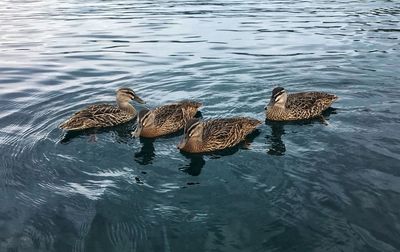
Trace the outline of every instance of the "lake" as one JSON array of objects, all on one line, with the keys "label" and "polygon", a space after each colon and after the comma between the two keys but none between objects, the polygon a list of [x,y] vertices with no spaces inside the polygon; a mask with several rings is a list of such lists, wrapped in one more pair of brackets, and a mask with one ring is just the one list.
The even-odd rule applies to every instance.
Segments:
[{"label": "lake", "polygon": [[[255,1],[224,0],[206,1],[167,0],[149,1],[115,0],[61,1],[57,0],[19,1],[4,0],[0,6],[0,251],[152,251],[156,252],[189,251],[400,251],[400,76],[400,3],[396,1],[295,1],[291,0]],[[242,144],[230,150],[204,155],[182,154],[175,148],[182,136],[178,134],[153,140],[131,138],[135,122],[112,128],[67,134],[57,126],[78,110],[95,103],[114,103],[116,88],[130,87],[147,102],[145,106],[133,102],[136,109],[151,108],[184,99],[202,101],[202,118],[249,116],[265,121],[264,107],[269,101],[272,89],[280,85],[290,93],[306,91],[322,91],[336,94],[339,98],[325,114],[325,122],[318,120],[294,123],[264,123]]]}]

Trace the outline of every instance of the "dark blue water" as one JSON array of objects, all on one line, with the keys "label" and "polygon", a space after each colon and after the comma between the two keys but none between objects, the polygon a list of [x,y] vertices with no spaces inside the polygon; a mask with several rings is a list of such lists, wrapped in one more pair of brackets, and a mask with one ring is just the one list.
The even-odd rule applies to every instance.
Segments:
[{"label": "dark blue water", "polygon": [[[5,1],[0,6],[0,251],[261,251],[400,251],[400,88],[400,3],[396,1],[296,1],[292,0],[270,1],[127,1],[58,1]],[[114,102],[117,87],[131,87],[152,107],[182,99],[195,99],[203,102],[202,115],[206,118],[241,115],[262,119],[272,88],[279,85],[291,92],[314,90],[335,93],[340,98],[325,116],[327,123],[319,121],[285,124],[265,124],[244,144],[232,150],[205,156],[183,155],[176,150],[180,135],[149,141],[130,138],[133,123],[106,130],[67,135],[56,127],[75,111],[87,105],[100,102]]]}]

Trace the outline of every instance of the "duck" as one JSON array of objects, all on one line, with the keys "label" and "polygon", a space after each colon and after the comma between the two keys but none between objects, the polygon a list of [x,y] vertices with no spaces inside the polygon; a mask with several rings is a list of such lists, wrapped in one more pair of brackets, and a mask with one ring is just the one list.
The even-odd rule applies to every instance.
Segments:
[{"label": "duck", "polygon": [[141,104],[145,103],[132,89],[124,87],[125,88],[119,88],[116,92],[116,100],[117,106],[109,104],[97,104],[91,105],[75,113],[68,119],[59,125],[59,128],[69,131],[75,131],[88,129],[95,128],[101,128],[114,126],[125,123],[133,119],[137,116],[137,110],[129,103],[132,99]]},{"label": "duck", "polygon": [[154,138],[171,134],[183,129],[185,125],[186,121],[192,118],[197,114],[198,110],[202,105],[202,103],[188,100],[185,100],[175,103],[161,106],[154,109],[149,109],[145,108],[140,111],[137,118],[137,125],[136,130],[131,134],[135,137],[139,137]]},{"label": "duck", "polygon": [[283,87],[277,87],[273,89],[269,104],[265,107],[265,111],[266,119],[273,121],[286,121],[305,120],[320,117],[323,111],[330,107],[332,103],[336,101],[339,97],[335,95],[323,92],[304,92],[289,94],[286,91]]},{"label": "duck", "polygon": [[226,149],[226,148],[233,147],[243,141],[245,137],[254,131],[257,126],[261,124],[261,121],[252,118],[244,117],[233,117],[231,118],[222,118],[205,120],[201,120],[197,118],[191,119],[186,123],[183,136],[177,148],[184,152],[193,153],[203,153]]}]

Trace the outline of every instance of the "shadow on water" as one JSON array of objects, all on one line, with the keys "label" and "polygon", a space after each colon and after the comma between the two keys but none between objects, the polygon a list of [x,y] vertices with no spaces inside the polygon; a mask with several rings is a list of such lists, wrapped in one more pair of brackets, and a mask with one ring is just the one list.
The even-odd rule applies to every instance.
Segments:
[{"label": "shadow on water", "polygon": [[183,156],[185,156],[188,160],[189,158],[189,164],[188,164],[183,167],[182,167],[178,169],[188,174],[193,176],[197,176],[200,175],[201,171],[205,164],[206,163],[203,156],[205,155],[201,154],[193,154],[181,152]]},{"label": "shadow on water", "polygon": [[266,121],[266,124],[271,126],[271,135],[268,135],[264,138],[266,138],[267,143],[270,147],[267,152],[267,153],[271,155],[282,156],[286,152],[286,148],[284,142],[282,141],[282,137],[285,133],[283,123],[279,122],[270,122]]},{"label": "shadow on water", "polygon": [[96,128],[79,131],[67,131],[60,141],[61,144],[67,144],[71,142],[72,140],[76,138],[89,137],[89,142],[97,142],[96,135],[99,134],[114,132],[116,136],[116,141],[119,143],[128,143],[128,142],[131,138],[132,140],[131,133],[135,123],[135,119],[131,121],[118,126],[103,128]]},{"label": "shadow on water", "polygon": [[238,149],[248,149],[256,137],[260,135],[261,131],[257,129],[246,137],[246,139],[237,145],[233,147],[218,151],[207,153],[192,154],[192,153],[181,152],[182,155],[189,159],[189,164],[186,165],[178,169],[190,175],[195,176],[200,175],[201,171],[205,164],[204,156],[208,156],[212,159],[218,159],[224,156],[229,156],[234,154],[240,150]]},{"label": "shadow on water", "polygon": [[267,151],[268,155],[280,156],[284,155],[286,151],[286,147],[282,139],[282,137],[285,133],[284,125],[297,125],[299,126],[312,124],[317,123],[323,124],[327,124],[326,120],[328,120],[331,114],[336,114],[336,109],[331,107],[322,113],[322,117],[306,120],[297,121],[289,122],[280,122],[265,120],[265,124],[271,126],[271,135],[265,135],[266,143],[271,147]]},{"label": "shadow on water", "polygon": [[138,164],[142,165],[146,165],[151,164],[155,156],[155,152],[154,143],[155,139],[151,138],[140,138],[140,142],[142,145],[140,151],[134,154],[135,160]]},{"label": "shadow on water", "polygon": [[183,130],[180,130],[180,131],[164,136],[157,138],[152,138],[140,137],[139,139],[142,146],[139,152],[134,153],[135,160],[138,164],[142,165],[146,165],[151,164],[155,156],[155,152],[154,143],[157,139],[167,139],[174,138],[183,134]]}]

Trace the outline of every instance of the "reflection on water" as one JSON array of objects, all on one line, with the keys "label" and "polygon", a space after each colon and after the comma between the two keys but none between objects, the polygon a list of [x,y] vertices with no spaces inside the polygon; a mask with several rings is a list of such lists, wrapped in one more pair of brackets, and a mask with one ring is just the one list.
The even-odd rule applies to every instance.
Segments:
[{"label": "reflection on water", "polygon": [[156,155],[155,153],[155,149],[154,145],[155,141],[163,139],[172,139],[177,140],[175,139],[183,134],[183,130],[181,130],[174,133],[164,136],[156,138],[151,138],[139,137],[134,140],[140,142],[141,146],[140,151],[139,151],[134,154],[135,160],[138,164],[142,165],[146,165],[151,164],[153,160]]},{"label": "reflection on water", "polygon": [[267,143],[270,147],[267,151],[268,154],[272,155],[276,155],[281,156],[279,155],[284,155],[286,148],[284,143],[281,137],[285,134],[284,127],[283,123],[279,122],[272,122],[274,123],[270,123],[271,131],[271,135],[267,135],[265,138],[267,139]]},{"label": "reflection on water", "polygon": [[142,145],[139,152],[137,152],[134,154],[135,160],[138,164],[142,165],[146,165],[151,164],[155,156],[155,152],[154,143],[155,139],[149,138],[140,138],[140,142]]},{"label": "reflection on water", "polygon": [[201,171],[205,164],[204,155],[202,154],[194,154],[184,153],[182,152],[183,155],[188,159],[189,159],[189,164],[188,164],[183,167],[178,169],[192,176],[196,176],[200,175]]},{"label": "reflection on water", "polygon": [[271,135],[265,135],[266,143],[270,146],[266,153],[273,155],[280,156],[284,155],[286,151],[286,147],[284,142],[282,138],[285,133],[284,129],[285,125],[293,125],[302,126],[311,124],[316,123],[322,124],[327,126],[329,118],[331,114],[336,114],[336,108],[330,107],[324,111],[320,117],[315,118],[306,120],[289,122],[280,122],[265,120],[265,124],[271,128]]}]

